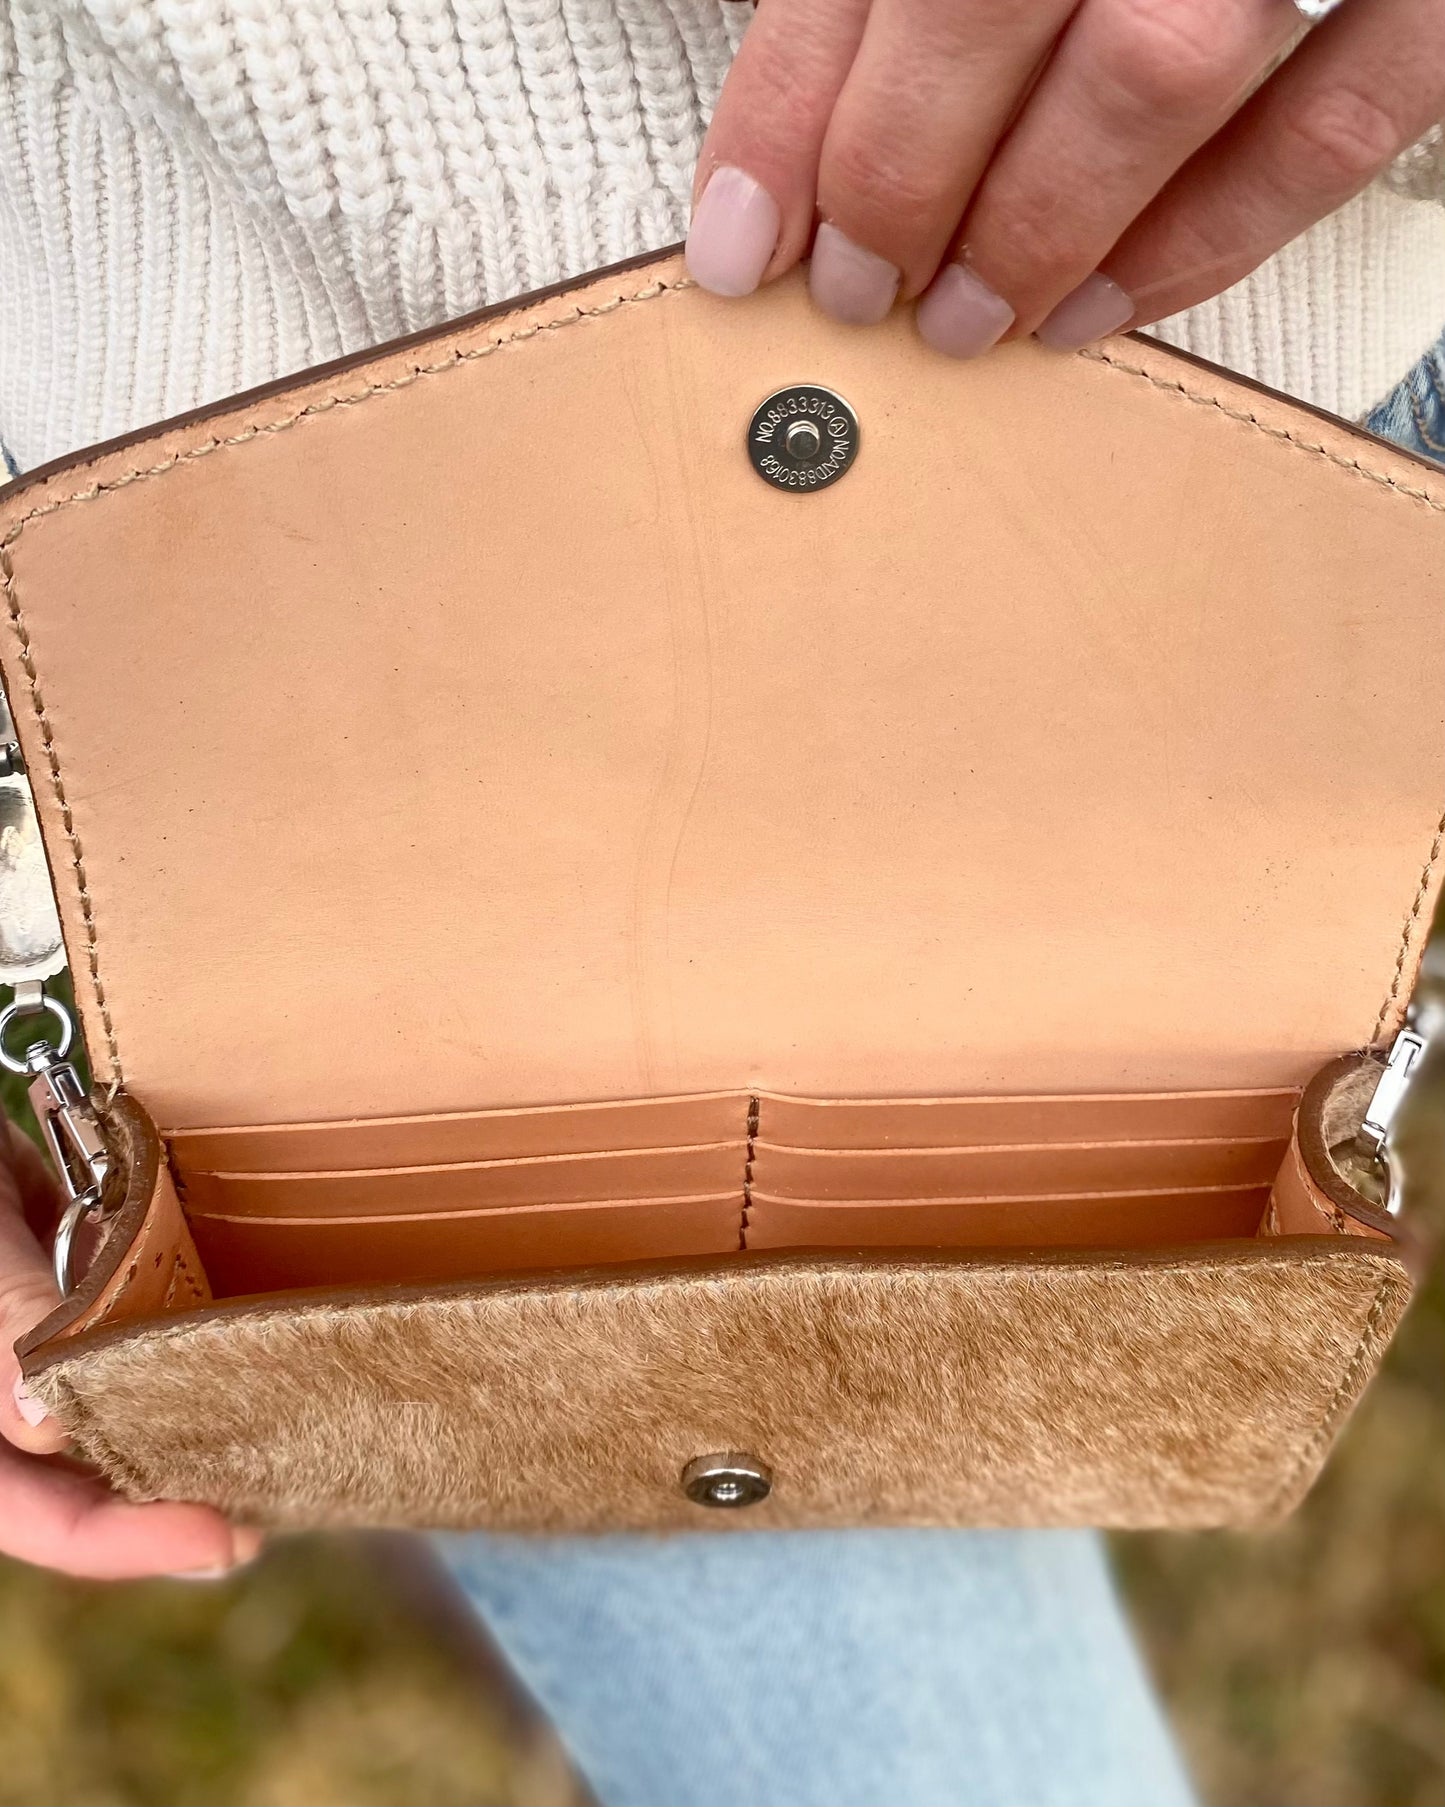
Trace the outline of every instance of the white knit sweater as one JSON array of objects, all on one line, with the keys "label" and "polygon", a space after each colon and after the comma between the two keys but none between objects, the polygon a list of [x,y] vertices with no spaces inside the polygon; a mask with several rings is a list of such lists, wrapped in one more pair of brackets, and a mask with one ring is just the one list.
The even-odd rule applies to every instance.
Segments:
[{"label": "white knit sweater", "polygon": [[[0,438],[21,467],[352,350],[680,239],[686,230],[693,163],[726,69],[752,11],[746,0],[0,0]],[[1379,399],[1445,323],[1445,209],[1376,187],[1235,291],[1161,329],[1170,340],[1350,416]],[[1417,188],[1440,189],[1438,158],[1424,152],[1404,174]]]}]

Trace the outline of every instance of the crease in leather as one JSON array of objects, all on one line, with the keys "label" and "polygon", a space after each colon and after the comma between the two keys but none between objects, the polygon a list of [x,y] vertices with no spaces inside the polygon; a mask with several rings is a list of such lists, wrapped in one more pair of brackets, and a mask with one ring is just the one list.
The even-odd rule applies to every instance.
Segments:
[{"label": "crease in leather", "polygon": [[[1218,1413],[1199,1430],[1199,1451],[1205,1451],[1205,1464],[1217,1462],[1208,1476],[1178,1472],[1179,1414],[1189,1423],[1189,1399],[1174,1397],[1171,1378],[1140,1354],[1126,1336],[1137,1327],[1106,1313],[1100,1322],[1100,1307],[1117,1290],[1114,1275],[1133,1274],[1139,1263],[1045,1263],[1061,1295],[1053,1302],[1101,1337],[1106,1334],[1119,1340],[1103,1360],[1097,1343],[1086,1350],[1090,1357],[1101,1357],[1090,1372],[1099,1391],[1081,1404],[1067,1389],[1067,1373],[1060,1373],[1058,1339],[1033,1313],[1030,1286],[1038,1264],[1011,1257],[1005,1267],[992,1267],[981,1258],[928,1269],[928,1288],[918,1287],[918,1296],[901,1313],[902,1325],[880,1325],[868,1313],[846,1322],[858,1335],[858,1397],[838,1397],[836,1372],[821,1368],[798,1379],[792,1341],[783,1341],[779,1327],[786,1316],[799,1336],[816,1335],[816,1349],[829,1348],[836,1355],[834,1314],[845,1311],[831,1277],[833,1270],[813,1264],[790,1268],[782,1281],[768,1281],[775,1288],[773,1303],[784,1300],[786,1311],[753,1320],[750,1378],[761,1353],[772,1352],[799,1394],[817,1386],[812,1399],[814,1440],[802,1436],[795,1423],[788,1434],[799,1438],[798,1500],[789,1505],[788,1491],[780,1489],[777,1521],[851,1521],[849,1515],[874,1511],[887,1498],[887,1476],[876,1475],[867,1462],[867,1445],[861,1437],[855,1445],[864,1482],[871,1482],[875,1494],[867,1496],[856,1491],[857,1476],[837,1477],[830,1449],[818,1446],[818,1432],[827,1433],[827,1407],[841,1414],[844,1425],[869,1405],[869,1385],[882,1386],[885,1373],[919,1376],[919,1398],[890,1397],[888,1422],[870,1425],[882,1454],[900,1455],[895,1439],[919,1430],[919,1417],[936,1445],[947,1449],[946,1430],[957,1426],[941,1426],[927,1417],[940,1406],[923,1377],[939,1373],[948,1360],[949,1343],[939,1343],[938,1327],[928,1325],[928,1306],[937,1306],[943,1297],[957,1307],[951,1329],[962,1338],[982,1295],[995,1287],[995,1335],[983,1353],[1001,1359],[1008,1352],[1010,1325],[1021,1330],[1020,1342],[1029,1344],[1044,1362],[1053,1362],[1056,1397],[1044,1397],[1036,1374],[1019,1394],[1020,1372],[986,1395],[986,1409],[992,1414],[985,1427],[974,1424],[963,1442],[984,1459],[983,1494],[968,1493],[971,1477],[958,1475],[956,1464],[938,1475],[920,1473],[915,1456],[903,1455],[903,1521],[951,1521],[946,1514],[996,1511],[1000,1499],[1006,1512],[1089,1511],[1089,1502],[1101,1502],[1100,1488],[1118,1487],[1124,1470],[1105,1474],[1091,1439],[1119,1437],[1122,1418],[1102,1412],[1103,1399],[1122,1411],[1128,1396],[1120,1391],[1120,1375],[1111,1364],[1115,1356],[1123,1371],[1159,1388],[1157,1403],[1167,1399],[1172,1417],[1162,1411],[1139,1445],[1163,1462],[1164,1445],[1159,1442],[1168,1430],[1176,1460],[1176,1471],[1154,1474],[1131,1506],[1104,1503],[1104,1511],[1158,1511],[1158,1521],[1215,1521],[1214,1518],[1190,1518],[1190,1512],[1273,1512],[1307,1481],[1314,1465],[1374,1362],[1410,1287],[1390,1237],[1391,1227],[1374,1222],[1367,1206],[1362,1210],[1344,1206],[1334,1192],[1339,1176],[1313,1160],[1306,1130],[1300,1130],[1283,1173],[1294,1176],[1311,1211],[1325,1213],[1332,1231],[1347,1231],[1347,1236],[1336,1236],[1328,1265],[1334,1290],[1320,1281],[1320,1266],[1307,1249],[1308,1237],[1290,1250],[1290,1258],[1277,1268],[1246,1257],[1247,1244],[1219,1265],[1219,1292],[1207,1301],[1190,1295],[1186,1312],[1194,1374],[1209,1373],[1212,1359],[1225,1364],[1226,1377],[1235,1391],[1210,1394]],[[60,847],[66,847],[70,860],[71,895],[61,886],[71,952],[83,942],[85,960],[76,962],[84,1016],[98,1022],[114,1067],[114,1082],[122,1078],[112,994],[100,974],[98,916],[113,903],[125,875],[110,860],[110,844],[98,824],[106,806],[101,788],[85,782],[85,761],[81,761],[81,782],[66,779],[56,738],[56,718],[74,744],[94,720],[75,693],[83,669],[60,616],[62,598],[79,595],[78,588],[59,581],[54,591],[44,591],[45,559],[63,570],[63,558],[57,558],[52,528],[40,528],[27,540],[27,557],[35,563],[25,569],[25,583],[34,577],[40,594],[39,604],[23,604],[14,558],[23,530],[81,502],[126,490],[136,499],[154,494],[154,480],[164,472],[210,468],[204,463],[223,448],[276,443],[276,434],[311,420],[311,454],[335,441],[347,416],[337,408],[342,398],[354,409],[361,399],[408,388],[442,371],[527,341],[572,346],[553,335],[565,326],[588,320],[599,330],[602,316],[625,318],[624,310],[680,288],[666,282],[624,299],[621,295],[574,314],[559,311],[521,326],[502,341],[457,348],[433,364],[398,370],[396,376],[339,399],[336,394],[315,394],[287,419],[240,428],[157,455],[157,462],[140,470],[118,470],[107,478],[105,459],[98,459],[98,477],[87,490],[65,497],[39,486],[0,512],[0,519],[10,518],[0,541],[0,582],[4,582],[15,645],[6,645],[8,683],[30,689],[33,714],[15,710],[35,771],[50,770],[51,796],[38,786],[52,864],[61,870]],[[135,1410],[154,1397],[174,1400],[177,1411],[186,1406],[186,1394],[175,1390],[188,1382],[196,1387],[195,1397],[209,1397],[208,1388],[221,1388],[214,1394],[224,1404],[224,1386],[237,1390],[237,1355],[243,1355],[242,1345],[257,1323],[243,1317],[227,1319],[230,1334],[240,1332],[240,1343],[200,1348],[200,1344],[185,1344],[205,1357],[194,1371],[181,1362],[167,1373],[145,1367],[155,1349],[143,1315],[159,1305],[159,1310],[173,1307],[184,1286],[184,1226],[163,1166],[155,1169],[154,1183],[134,1184],[144,1164],[133,1164],[127,1200],[98,1263],[98,1281],[90,1297],[65,1307],[44,1327],[27,1358],[60,1349],[58,1361],[40,1362],[36,1368],[43,1386],[50,1386],[61,1418],[68,1408],[89,1423],[92,1452],[104,1465],[109,1455],[117,1464],[132,1464],[132,1475],[146,1476],[144,1484],[168,1488],[195,1455],[195,1449],[176,1443],[178,1419],[148,1424],[135,1420]],[[272,1500],[262,1500],[262,1510],[285,1515],[358,1509],[356,1498],[335,1499],[329,1506],[314,1495],[314,1479],[336,1458],[334,1438],[354,1437],[354,1444],[341,1444],[341,1450],[373,1446],[387,1423],[386,1402],[375,1390],[381,1361],[374,1374],[367,1368],[367,1352],[356,1348],[349,1338],[357,1320],[338,1309],[336,1328],[341,1332],[341,1345],[360,1358],[350,1378],[359,1383],[358,1409],[335,1401],[302,1399],[302,1417],[283,1417],[284,1431],[268,1444],[256,1437],[256,1426],[219,1414],[238,1434],[238,1443],[210,1451],[214,1487],[232,1488],[231,1503],[255,1499],[255,1462],[263,1466],[275,1456],[280,1467],[271,1473]],[[1375,469],[1328,447],[1328,443],[1306,443],[1294,424],[1290,408],[1276,402],[1273,424],[1258,409],[1231,407],[1227,379],[1216,379],[1215,391],[1192,390],[1165,370],[1172,370],[1168,354],[1140,353],[1126,371],[1116,353],[1108,349],[1095,355],[1117,373],[1145,379],[1160,394],[1178,394],[1198,407],[1209,407],[1245,428],[1255,428],[1295,452],[1309,452],[1338,468],[1440,511],[1444,505],[1430,493],[1390,476],[1403,463],[1377,451]],[[643,1496],[603,1461],[607,1478],[600,1509],[637,1523],[671,1523],[681,1511],[676,1495],[676,1472],[669,1476],[666,1503],[658,1490],[657,1448],[668,1445],[668,1434],[699,1429],[697,1412],[682,1393],[674,1400],[660,1376],[639,1417],[646,1417],[655,1442],[632,1451],[654,1491]],[[566,1480],[539,1457],[535,1447],[536,1423],[527,1424],[515,1415],[499,1418],[499,1439],[514,1438],[522,1473],[531,1476],[531,1500],[483,1498],[480,1509],[505,1524],[541,1514],[570,1523],[592,1508],[577,1502]],[[1371,1040],[1383,1033],[1411,977],[1411,954],[1438,875],[1442,828],[1435,826],[1396,951],[1396,959]],[[396,1443],[381,1442],[381,1459],[368,1484],[390,1487],[398,1511],[411,1515],[406,1521],[430,1521],[427,1514],[453,1511],[452,1481],[434,1471],[408,1479],[386,1457],[396,1456]],[[1228,1343],[1213,1343],[1210,1314],[1237,1314],[1237,1327],[1267,1338],[1300,1337],[1289,1349],[1278,1348],[1279,1365],[1263,1376],[1274,1391],[1248,1395],[1235,1350]],[[337,1352],[324,1321],[306,1314],[298,1301],[286,1301],[279,1315],[266,1318],[278,1345],[262,1337],[249,1353],[276,1357],[276,1348],[289,1348],[297,1356],[308,1352],[324,1366]],[[434,1299],[425,1307],[432,1312],[432,1341],[422,1340],[438,1362],[440,1377],[455,1382],[455,1371],[446,1364],[446,1337],[459,1329],[470,1334],[480,1298],[499,1299],[503,1295],[475,1288],[439,1307]],[[1224,1455],[1235,1455],[1239,1438],[1250,1435],[1249,1397],[1269,1416],[1288,1418],[1289,1433],[1267,1451],[1253,1446],[1247,1472],[1229,1499],[1221,1495],[1231,1469]],[[889,1298],[891,1307],[910,1290],[909,1271],[904,1263],[875,1258],[853,1279],[854,1291]],[[536,1286],[510,1289],[506,1297],[519,1326],[534,1333],[542,1300],[559,1309],[565,1300],[592,1295],[572,1282],[570,1290]],[[144,1327],[112,1343],[87,1344],[87,1333],[69,1343],[54,1343],[54,1334],[113,1314],[120,1320],[126,1312],[140,1312]],[[758,1203],[752,1195],[754,1165],[759,1159],[759,1106],[750,1106],[740,1220],[745,1234]],[[615,1300],[629,1307],[604,1325],[589,1323],[576,1331],[578,1356],[594,1351],[594,1336],[604,1358],[608,1339],[627,1327],[632,1296],[622,1289]],[[527,1339],[520,1331],[511,1351],[524,1381],[536,1381],[535,1370],[556,1359],[556,1344],[545,1350],[547,1339]],[[649,1335],[668,1329],[686,1344],[686,1322],[669,1315],[678,1296],[697,1307],[697,1292],[689,1292],[675,1275],[672,1292],[648,1293],[668,1311],[651,1324]],[[443,1399],[443,1409],[453,1414],[446,1422],[458,1433],[453,1449],[476,1454],[471,1420],[454,1414],[467,1405],[476,1417],[477,1399],[463,1392]],[[1269,1323],[1268,1306],[1255,1296],[1254,1282],[1265,1274],[1282,1274],[1281,1285],[1291,1302],[1280,1321]],[[1004,1449],[1008,1429],[1021,1427],[1040,1438],[1037,1465],[1025,1463],[1014,1448],[990,1471],[988,1464]],[[734,1306],[754,1295],[742,1287],[746,1263],[714,1286]],[[403,1301],[388,1298],[365,1322],[373,1331],[401,1321]],[[160,507],[183,514],[196,502],[178,479],[166,484],[166,499]],[[1149,1312],[1167,1315],[1165,1293],[1143,1294],[1133,1304],[1138,1323],[1152,1322]],[[43,688],[34,634],[37,619],[48,646],[60,648],[49,664]],[[1180,1271],[1199,1276],[1198,1264],[1158,1265],[1149,1269],[1152,1281],[1162,1283]],[[578,1425],[571,1457],[598,1458],[598,1449],[587,1439],[587,1428]],[[733,1310],[733,1316],[717,1319],[717,1338],[740,1337],[743,1319]],[[261,1372],[267,1384],[308,1367],[289,1358],[278,1362],[276,1373]],[[462,1464],[458,1485],[476,1488],[480,1483],[474,1465]],[[705,305],[697,298],[676,308],[668,331],[678,331],[685,307]],[[567,1320],[548,1318],[545,1328],[565,1341]],[[106,520],[135,519],[134,508],[128,512],[111,503]],[[209,1315],[184,1314],[192,1331],[211,1323]],[[757,1399],[757,1412],[783,1411],[777,1399]],[[1303,1361],[1301,1351],[1309,1337],[1317,1337],[1314,1361]],[[1045,1483],[1056,1486],[1055,1505],[1040,1505]],[[1078,1293],[1057,1281],[1058,1273],[1078,1280]],[[107,922],[130,921],[129,909],[117,909]],[[768,305],[789,305],[788,292],[768,298]],[[746,1395],[738,1394],[732,1405],[746,1416]],[[36,494],[50,499],[16,514]],[[132,1034],[140,1034],[139,1012],[131,1012]],[[290,1472],[294,1479],[293,1493],[287,1494],[287,1482],[277,1479]],[[358,1506],[370,1512],[377,1500],[362,1497]],[[899,1052],[887,1043],[879,1049],[884,1058]],[[1343,511],[1357,504],[1339,491]],[[467,1511],[479,1510],[479,1496],[473,1492]],[[370,1354],[384,1352],[388,1331]],[[250,470],[258,470],[258,455],[248,455]],[[1174,846],[1163,848],[1165,864],[1174,856]],[[131,749],[125,735],[119,737],[121,752]],[[909,1447],[928,1449],[928,1436]],[[331,1419],[313,1415],[332,1406]],[[241,1400],[244,1411],[255,1407],[255,1400]],[[823,329],[819,344],[834,345]],[[750,492],[750,501],[762,512],[762,502]],[[683,455],[695,455],[693,446],[683,445]],[[307,394],[304,380],[298,385],[298,397]],[[729,598],[709,598],[714,608]],[[1049,1521],[1048,1515],[1018,1521]],[[943,1512],[943,1520],[930,1519],[932,1512]],[[385,369],[385,351],[375,369]],[[867,979],[857,989],[867,997]],[[636,1375],[627,1369],[627,1379],[636,1385]],[[1360,523],[1367,504],[1358,504]],[[184,731],[184,721],[167,724]],[[272,551],[284,548],[284,534]],[[173,1268],[165,1272],[169,1249]],[[325,1330],[319,1342],[310,1333]],[[140,994],[132,977],[132,997]],[[896,1357],[895,1369],[883,1357]],[[219,620],[226,620],[229,611],[219,611]],[[497,1455],[496,1437],[489,1453]],[[191,1288],[205,1284],[191,1278]],[[798,1520],[788,1520],[797,1506]],[[224,563],[216,578],[225,578]],[[869,1341],[877,1331],[882,1341]],[[372,1386],[372,1397],[367,1397],[367,1386]],[[246,1063],[240,1063],[240,1072],[246,1072]]]},{"label": "crease in leather", "polygon": [[[531,317],[525,301],[514,310],[518,330],[478,345],[448,341],[450,348],[429,366],[415,362],[357,391],[312,393],[305,378],[298,381],[296,407],[283,417],[252,419],[233,434],[213,431],[208,439],[176,445],[143,468],[128,468],[111,473],[104,458],[96,460],[96,480],[84,490],[63,495],[42,484],[20,500],[34,503],[13,517],[5,535],[5,579],[13,607],[13,621],[21,651],[12,656],[40,699],[40,674],[35,660],[27,610],[20,603],[9,548],[15,544],[23,527],[87,500],[148,484],[165,472],[186,468],[193,470],[214,452],[281,432],[305,419],[317,423],[344,399],[351,406],[373,394],[408,388],[424,375],[458,368],[509,345],[521,345],[585,320],[599,329],[602,316],[611,316],[615,323],[628,310],[665,295],[681,294],[666,266],[660,266],[656,282],[627,296],[604,293],[605,286],[581,284],[575,309],[542,303]],[[1413,468],[1380,446],[1369,445],[1369,464],[1358,455],[1344,455],[1320,438],[1320,425],[1314,427],[1315,437],[1306,439],[1297,425],[1298,412],[1282,401],[1261,400],[1250,407],[1234,407],[1228,398],[1235,386],[1225,378],[1209,378],[1157,349],[1137,346],[1127,366],[1113,350],[1101,354],[1114,361],[1103,366],[1118,375],[1145,381],[1152,391],[1216,410],[1239,425],[1258,430],[1277,443],[1321,459],[1343,472],[1352,473],[1438,511],[1442,506],[1435,496],[1393,474],[1393,468]],[[74,825],[49,717],[35,717],[43,746],[54,753],[58,811],[51,811],[51,830],[69,839],[72,855],[81,863],[76,874],[79,913],[94,966],[90,978],[97,993],[93,1000],[113,1042],[114,1024],[99,975],[98,936],[95,931],[92,893]],[[1382,1015],[1383,1022],[1407,979],[1413,936],[1436,876],[1436,852],[1423,857],[1422,876],[1402,937]],[[378,372],[389,369],[385,350],[373,362]],[[1180,369],[1190,370],[1189,382],[1171,373]],[[172,445],[163,432],[155,436],[161,445]],[[686,305],[704,305],[696,295]],[[589,292],[602,297],[589,303]],[[87,847],[95,840],[87,835]],[[1359,441],[1348,441],[1353,449]]]}]

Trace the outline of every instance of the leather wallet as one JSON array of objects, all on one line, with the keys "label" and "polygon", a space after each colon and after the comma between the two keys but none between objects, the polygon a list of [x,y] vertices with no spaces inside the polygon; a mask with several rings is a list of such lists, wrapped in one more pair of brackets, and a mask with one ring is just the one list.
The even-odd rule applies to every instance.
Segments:
[{"label": "leather wallet", "polygon": [[41,820],[96,1088],[92,1106],[43,1049],[31,1059],[82,1209],[75,1285],[21,1350],[27,1384],[128,1495],[201,1499],[256,1522],[568,1528],[922,1524],[1189,1526],[1269,1521],[1303,1495],[1409,1299],[1409,1247],[1358,1146],[1379,1114],[1439,880],[1445,739],[1445,475],[1355,429],[1138,337],[1065,357],[1022,342],[974,364],[937,360],[901,318],[863,334],[821,319],[795,275],[743,306],[700,293],[673,254],[591,277],[72,458],[0,493],[6,687]]}]

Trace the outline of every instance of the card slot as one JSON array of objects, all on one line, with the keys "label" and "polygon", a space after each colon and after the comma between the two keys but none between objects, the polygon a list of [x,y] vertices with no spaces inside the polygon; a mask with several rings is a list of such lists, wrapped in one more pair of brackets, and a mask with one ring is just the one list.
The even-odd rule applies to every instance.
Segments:
[{"label": "card slot", "polygon": [[231,1213],[249,1216],[336,1216],[381,1214],[408,1207],[422,1213],[472,1206],[508,1207],[694,1195],[740,1188],[746,1164],[746,1143],[736,1142],[678,1148],[322,1173],[188,1173],[181,1178],[186,1213]]},{"label": "card slot", "polygon": [[744,1246],[750,1251],[802,1248],[887,1247],[1092,1247],[1126,1249],[1255,1236],[1269,1199],[1268,1186],[1222,1186],[1216,1187],[1057,1195],[930,1199],[810,1200],[774,1197],[754,1190],[750,1195]]},{"label": "card slot", "polygon": [[779,1197],[866,1201],[890,1197],[918,1200],[977,1194],[1009,1196],[1061,1193],[1273,1183],[1288,1144],[1278,1139],[1238,1139],[1226,1141],[1150,1141],[908,1149],[835,1150],[801,1149],[756,1143],[752,1152],[753,1190]]},{"label": "card slot", "polygon": [[[166,1137],[179,1170],[241,1173],[347,1171],[672,1147],[744,1138],[752,1097],[740,1091],[652,1099],[494,1109],[333,1122],[188,1129]],[[780,1146],[841,1150],[1018,1145],[1149,1139],[1287,1138],[1298,1091],[1278,1089],[1197,1093],[978,1097],[827,1101],[758,1095],[761,1139]]]},{"label": "card slot", "polygon": [[837,1150],[940,1147],[1150,1139],[1288,1138],[1299,1091],[1276,1089],[1205,1092],[822,1101],[763,1094],[759,1101],[759,1136],[774,1144]]},{"label": "card slot", "polygon": [[198,1252],[218,1296],[274,1292],[314,1286],[443,1283],[504,1271],[580,1267],[638,1260],[724,1254],[738,1249],[742,1209],[741,1190],[712,1195],[613,1200],[398,1215],[264,1220],[245,1214],[234,1216],[197,1213],[190,1221]]},{"label": "card slot", "polygon": [[635,1100],[300,1124],[182,1130],[166,1137],[179,1170],[245,1173],[359,1170],[663,1148],[745,1139],[750,1100],[749,1094],[728,1092],[649,1100]]}]

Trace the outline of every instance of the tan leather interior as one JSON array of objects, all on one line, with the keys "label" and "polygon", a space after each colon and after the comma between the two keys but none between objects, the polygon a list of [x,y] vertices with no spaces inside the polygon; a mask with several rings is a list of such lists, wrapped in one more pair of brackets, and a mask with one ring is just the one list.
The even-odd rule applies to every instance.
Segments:
[{"label": "tan leather interior", "polygon": [[[1255,1235],[1289,1151],[1296,1092],[1268,1090],[1202,1094],[1089,1097],[822,1101],[744,1094],[352,1123],[188,1130],[168,1138],[174,1173],[211,1283],[221,1297],[329,1284],[432,1283],[492,1272],[801,1248],[1158,1247]],[[1303,1235],[1346,1227],[1339,1212],[1290,1224]]]},{"label": "tan leather interior", "polygon": [[[24,1372],[83,1452],[132,1497],[193,1497],[275,1521],[662,1526],[688,1521],[677,1470],[702,1450],[756,1447],[780,1467],[775,1522],[1209,1523],[1269,1519],[1298,1496],[1378,1358],[1410,1290],[1394,1223],[1352,1187],[1344,1157],[1377,1063],[1403,1016],[1441,879],[1445,797],[1445,478],[1387,446],[1139,339],[1062,358],[1026,342],[969,365],[934,359],[902,318],[864,334],[824,322],[794,275],[742,308],[699,294],[667,259],[603,276],[88,454],[0,491],[3,677],[41,816],[88,1046],[119,1154],[105,1238],[80,1288],[24,1345]],[[783,495],[751,470],[743,434],[760,400],[798,381],[837,388],[860,419],[857,463],[827,491]]]},{"label": "tan leather interior", "polygon": [[[864,334],[822,321],[793,276],[741,308],[701,294],[665,259],[225,409],[6,489],[0,503],[10,621],[4,674],[40,807],[95,1068],[172,1130],[738,1091],[840,1098],[1297,1088],[1338,1051],[1389,1038],[1408,995],[1440,872],[1433,851],[1445,796],[1445,478],[1385,446],[1136,339],[1065,358],[1026,342],[971,364],[936,359],[902,318]],[[841,482],[806,497],[770,489],[748,465],[743,434],[763,396],[801,380],[834,386],[858,411],[861,450]]]}]

